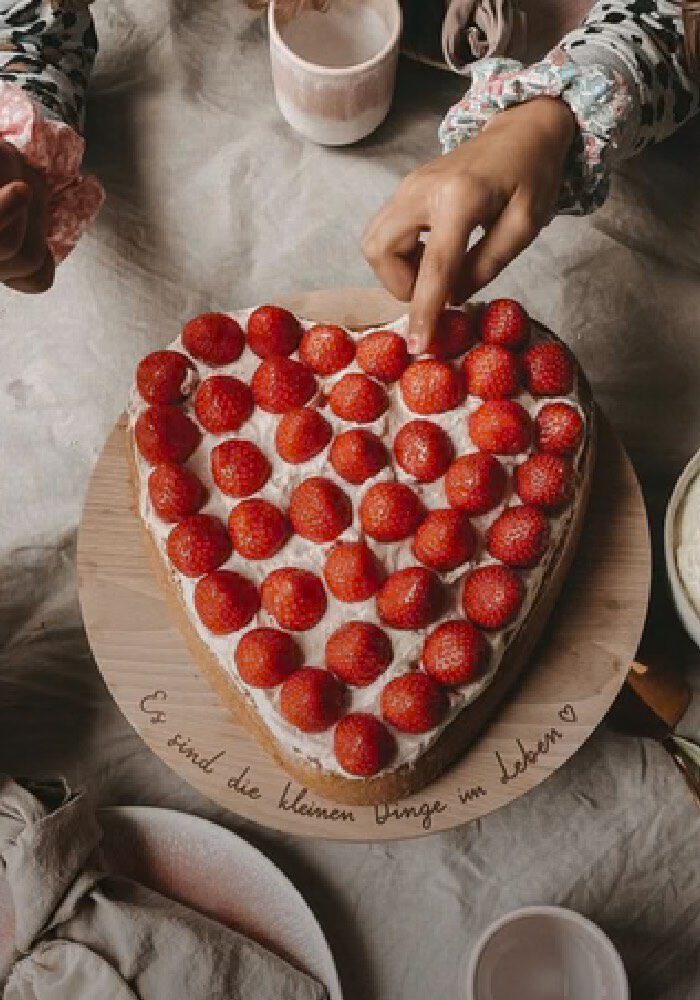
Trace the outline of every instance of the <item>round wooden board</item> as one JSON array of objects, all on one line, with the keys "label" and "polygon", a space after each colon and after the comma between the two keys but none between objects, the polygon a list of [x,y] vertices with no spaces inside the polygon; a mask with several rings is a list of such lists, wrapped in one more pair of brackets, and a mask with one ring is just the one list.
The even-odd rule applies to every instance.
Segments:
[{"label": "round wooden board", "polygon": [[[99,667],[120,709],[151,749],[192,785],[222,805],[261,824],[301,835],[354,840],[398,839],[448,829],[489,813],[527,792],[564,763],[591,734],[617,696],[636,651],[646,615],[652,559],[641,491],[629,460],[610,427],[602,420],[593,491],[584,531],[574,565],[547,630],[521,681],[488,728],[460,761],[428,788],[397,803],[368,807],[330,803],[296,783],[256,744],[199,675],[171,616],[147,556],[144,533],[134,509],[127,470],[125,422],[120,421],[108,440],[90,481],[79,536],[79,588],[86,629]],[[284,303],[306,318],[358,327],[390,321],[403,311],[398,303],[377,289],[341,289],[303,294]]]}]

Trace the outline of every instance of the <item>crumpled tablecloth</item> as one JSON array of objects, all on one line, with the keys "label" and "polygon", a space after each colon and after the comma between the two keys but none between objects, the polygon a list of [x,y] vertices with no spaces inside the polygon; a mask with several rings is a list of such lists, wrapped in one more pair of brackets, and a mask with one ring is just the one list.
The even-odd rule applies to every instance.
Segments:
[{"label": "crumpled tablecloth", "polygon": [[[137,358],[171,339],[184,318],[203,309],[258,303],[301,288],[374,281],[357,248],[361,229],[406,171],[437,153],[437,122],[464,85],[460,79],[410,64],[401,64],[395,106],[383,128],[359,146],[334,150],[315,147],[289,130],[274,105],[264,26],[236,0],[101,0],[94,6],[102,45],[89,109],[87,167],[103,178],[109,197],[97,224],[59,271],[54,291],[33,299],[0,291],[0,738],[0,768],[11,773],[64,772],[73,783],[91,781],[102,803],[150,803],[195,811],[239,829],[272,857],[301,888],[329,936],[349,1000],[423,1000],[427,996],[457,997],[470,947],[487,922],[521,903],[552,902],[573,906],[602,924],[621,948],[638,1000],[700,999],[700,814],[666,753],[652,742],[619,736],[603,725],[581,752],[550,780],[508,808],[460,830],[411,842],[365,846],[298,840],[249,825],[202,798],[155,758],[124,721],[94,669],[81,626],[75,587],[75,531],[86,480],[107,432],[122,409]],[[590,220],[558,219],[490,290],[513,295],[572,344],[641,472],[656,522],[674,475],[700,442],[700,121],[623,169],[607,206]],[[698,712],[685,729],[700,736]],[[658,603],[665,589],[659,573]]]}]

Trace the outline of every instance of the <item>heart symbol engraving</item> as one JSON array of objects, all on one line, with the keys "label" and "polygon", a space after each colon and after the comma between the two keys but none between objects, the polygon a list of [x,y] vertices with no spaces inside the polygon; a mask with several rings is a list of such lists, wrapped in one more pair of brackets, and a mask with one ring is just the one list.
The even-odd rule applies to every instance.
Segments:
[{"label": "heart symbol engraving", "polygon": [[576,721],[577,717],[573,705],[566,703],[558,713],[559,719],[563,722],[571,723]]}]

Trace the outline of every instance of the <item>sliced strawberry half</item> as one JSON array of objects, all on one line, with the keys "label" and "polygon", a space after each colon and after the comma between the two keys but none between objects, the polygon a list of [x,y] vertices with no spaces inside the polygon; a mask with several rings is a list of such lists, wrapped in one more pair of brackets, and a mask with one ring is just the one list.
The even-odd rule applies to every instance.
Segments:
[{"label": "sliced strawberry half", "polygon": [[327,324],[317,324],[303,334],[299,349],[300,359],[315,373],[322,376],[327,376],[338,373],[349,365],[355,356],[355,344],[347,332],[338,326]]},{"label": "sliced strawberry half", "polygon": [[524,587],[522,581],[512,568],[498,564],[488,564],[472,571],[465,580],[462,592],[462,607],[465,615],[477,625],[488,630],[500,629],[510,624],[516,617],[521,607],[524,596]]},{"label": "sliced strawberry half", "polygon": [[467,515],[462,511],[451,509],[436,509],[429,512],[416,532],[413,543],[413,552],[417,559],[426,566],[439,572],[445,572],[455,569],[471,559],[475,553],[478,541],[476,532]]},{"label": "sliced strawberry half", "polygon": [[358,343],[356,357],[358,365],[369,375],[385,383],[392,383],[399,379],[410,362],[405,340],[394,331],[382,330],[366,334]]},{"label": "sliced strawberry half", "polygon": [[294,488],[291,494],[289,506],[289,516],[295,532],[305,538],[317,543],[331,542],[352,523],[352,505],[350,499],[338,485],[324,477],[311,477]]},{"label": "sliced strawberry half", "polygon": [[303,667],[291,675],[282,685],[279,705],[281,714],[289,724],[302,731],[310,733],[321,732],[331,727],[339,718],[342,711],[344,695],[343,687],[337,679],[326,670],[313,667]]},{"label": "sliced strawberry half", "polygon": [[424,483],[434,482],[446,473],[453,456],[454,448],[451,440],[445,431],[432,421],[418,419],[410,421],[401,427],[394,440],[394,454],[399,465],[419,482]]},{"label": "sliced strawberry half", "polygon": [[192,319],[184,326],[181,336],[183,344],[190,355],[212,366],[217,366],[232,363],[240,357],[244,346],[244,334],[238,322],[227,314],[216,312],[202,314]]},{"label": "sliced strawberry half", "polygon": [[350,713],[339,720],[334,731],[334,751],[336,759],[344,771],[355,776],[368,778],[374,776],[389,765],[396,752],[396,745],[394,737],[380,720],[368,713]]},{"label": "sliced strawberry half", "polygon": [[247,331],[249,348],[262,359],[278,356],[287,356],[297,349],[302,335],[302,328],[296,317],[286,309],[272,305],[263,305],[252,312],[248,320]]},{"label": "sliced strawberry half", "polygon": [[167,552],[171,561],[180,572],[189,577],[197,577],[219,568],[231,555],[232,548],[230,539],[225,526],[218,517],[198,513],[189,516],[178,523],[171,531],[167,540]]},{"label": "sliced strawberry half", "polygon": [[361,621],[349,621],[331,634],[326,643],[325,656],[326,667],[344,682],[353,686],[364,687],[374,682],[386,669],[392,661],[393,654],[392,643],[385,631],[373,623]]},{"label": "sliced strawberry half", "polygon": [[314,627],[325,615],[327,600],[322,581],[314,574],[306,570],[286,567],[272,571],[264,580],[261,587],[261,599],[264,610],[274,618],[282,628],[292,631],[305,631]]},{"label": "sliced strawberry half", "polygon": [[293,638],[286,633],[273,628],[261,627],[249,631],[239,641],[235,655],[236,664],[240,677],[245,683],[258,688],[272,688],[280,684],[303,665],[303,658],[301,650]]},{"label": "sliced strawberry half", "polygon": [[439,578],[431,571],[423,567],[410,567],[393,573],[387,578],[377,594],[377,608],[380,619],[389,626],[398,629],[412,629],[425,628],[438,618],[442,610],[444,602],[444,592]]},{"label": "sliced strawberry half", "polygon": [[151,404],[164,403],[180,403],[187,396],[196,382],[196,371],[188,358],[179,352],[170,350],[162,350],[150,353],[139,362],[136,372],[136,383],[139,393],[146,402]]},{"label": "sliced strawberry half", "polygon": [[407,485],[394,482],[381,482],[373,485],[367,490],[360,504],[360,518],[363,529],[368,536],[385,543],[399,541],[413,535],[425,514],[423,504],[415,492]]},{"label": "sliced strawberry half", "polygon": [[380,702],[382,715],[385,721],[401,732],[420,735],[433,729],[444,719],[449,707],[449,700],[444,688],[431,677],[422,672],[417,671],[404,674],[390,681],[382,691]]},{"label": "sliced strawberry half", "polygon": [[134,430],[136,445],[143,458],[152,465],[168,462],[183,463],[190,457],[199,445],[201,438],[201,433],[194,423],[176,406],[164,404],[158,404],[149,407],[140,414],[136,422]]},{"label": "sliced strawberry half", "polygon": [[355,603],[367,600],[378,591],[384,576],[381,564],[370,548],[363,542],[342,542],[333,547],[326,559],[324,574],[329,590],[337,600],[347,603]]},{"label": "sliced strawberry half", "polygon": [[223,375],[208,377],[200,386],[195,398],[195,413],[200,423],[209,433],[218,434],[238,430],[253,412],[253,398],[249,386],[236,377]]},{"label": "sliced strawberry half", "polygon": [[233,497],[247,497],[261,489],[271,474],[271,463],[257,445],[245,439],[229,439],[216,446],[211,452],[211,465],[213,477],[220,490],[227,495]]},{"label": "sliced strawberry half", "polygon": [[201,578],[195,586],[194,595],[195,608],[203,624],[213,633],[223,635],[238,631],[250,622],[259,609],[260,603],[258,593],[253,583],[238,573],[219,569]]},{"label": "sliced strawberry half", "polygon": [[442,623],[426,638],[423,650],[423,667],[428,674],[441,684],[449,687],[462,685],[473,681],[481,675],[488,659],[489,647],[484,635],[470,621],[457,620]]},{"label": "sliced strawberry half", "polygon": [[452,410],[463,400],[464,390],[461,378],[447,362],[431,359],[421,359],[411,363],[402,376],[400,386],[403,399],[406,405],[411,411],[423,415],[436,414]]}]

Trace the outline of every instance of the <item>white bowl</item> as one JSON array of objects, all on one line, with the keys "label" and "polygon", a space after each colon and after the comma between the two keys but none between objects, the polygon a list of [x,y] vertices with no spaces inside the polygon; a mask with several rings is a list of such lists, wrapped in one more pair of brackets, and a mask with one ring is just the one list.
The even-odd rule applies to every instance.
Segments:
[{"label": "white bowl", "polygon": [[609,939],[595,924],[573,911],[553,906],[519,908],[492,924],[480,939],[470,960],[467,978],[467,1000],[591,1000],[630,1000],[629,984],[620,956]]},{"label": "white bowl", "polygon": [[700,646],[700,618],[688,595],[679,573],[676,553],[679,530],[678,520],[681,506],[691,482],[700,472],[700,450],[690,460],[679,477],[667,506],[664,527],[664,545],[666,568],[673,598],[678,614],[689,636]]}]

